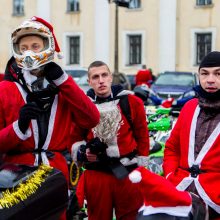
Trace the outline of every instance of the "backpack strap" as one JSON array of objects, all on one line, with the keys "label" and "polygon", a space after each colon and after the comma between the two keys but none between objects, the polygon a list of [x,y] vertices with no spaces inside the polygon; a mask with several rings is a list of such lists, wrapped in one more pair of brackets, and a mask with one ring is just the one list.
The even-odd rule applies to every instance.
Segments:
[{"label": "backpack strap", "polygon": [[130,105],[128,99],[128,95],[123,95],[119,97],[120,99],[119,104],[123,114],[126,118],[131,128],[132,130],[133,128],[133,124],[131,114],[131,110]]}]

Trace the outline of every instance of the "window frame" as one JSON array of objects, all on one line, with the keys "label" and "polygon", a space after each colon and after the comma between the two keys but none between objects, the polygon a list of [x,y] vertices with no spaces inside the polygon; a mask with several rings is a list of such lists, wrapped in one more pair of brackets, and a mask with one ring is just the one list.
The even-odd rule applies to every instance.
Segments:
[{"label": "window frame", "polygon": [[[63,34],[63,44],[64,52],[63,50],[64,56],[63,63],[66,68],[68,68],[81,67],[83,63],[83,33],[79,32],[67,32]],[[70,63],[70,41],[71,37],[79,37],[79,62],[78,64]]]},{"label": "window frame", "polygon": [[196,6],[208,6],[213,4],[212,0],[196,0]]},{"label": "window frame", "polygon": [[80,11],[80,0],[67,0],[67,12],[70,13],[75,13]]},{"label": "window frame", "polygon": [[[135,9],[140,9],[142,7],[142,3],[141,0],[131,0],[129,3],[129,7],[127,8],[132,10]],[[137,7],[132,7],[132,4],[136,5]],[[138,5],[139,6],[137,6],[137,5]]]},{"label": "window frame", "polygon": [[143,39],[142,41],[142,36],[138,34],[136,35],[131,34],[133,35],[128,35],[128,48],[129,54],[128,65],[132,66],[133,65],[137,65],[141,64],[142,52],[142,45]]},{"label": "window frame", "polygon": [[24,0],[13,0],[13,16],[23,16],[24,14]]},{"label": "window frame", "polygon": [[[210,32],[206,32],[208,33],[196,33],[196,57],[195,64],[198,65],[201,63],[202,58],[210,52],[211,52],[212,42],[212,33]],[[202,52],[199,51],[202,51],[202,47],[204,47],[204,54],[201,55]],[[207,37],[209,37],[210,41],[211,42],[207,42]],[[199,37],[201,38],[199,42]],[[203,38],[205,39],[202,39]]]},{"label": "window frame", "polygon": [[217,31],[216,28],[211,28],[201,29],[197,28],[195,29],[191,29],[191,66],[194,67],[198,67],[199,65],[197,58],[197,38],[198,34],[211,34],[211,51],[215,50],[216,44],[216,35]]},{"label": "window frame", "polygon": [[[146,41],[145,36],[145,31],[143,30],[139,30],[141,31],[124,31],[123,34],[122,41],[123,39],[122,46],[122,60],[123,66],[124,68],[128,68],[135,67],[140,68],[142,64],[146,62],[145,58],[146,44],[145,46]],[[130,36],[134,36],[136,35],[140,35],[141,37],[141,53],[140,64],[129,64],[129,53],[129,38]]]}]

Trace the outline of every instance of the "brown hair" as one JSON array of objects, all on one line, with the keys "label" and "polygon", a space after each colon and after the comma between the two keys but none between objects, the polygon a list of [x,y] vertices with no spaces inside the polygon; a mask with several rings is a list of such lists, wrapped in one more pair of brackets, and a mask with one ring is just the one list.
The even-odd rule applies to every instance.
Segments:
[{"label": "brown hair", "polygon": [[102,61],[95,61],[91,63],[88,68],[88,73],[89,75],[89,70],[94,67],[106,66],[109,72],[111,73],[109,68],[107,64]]}]

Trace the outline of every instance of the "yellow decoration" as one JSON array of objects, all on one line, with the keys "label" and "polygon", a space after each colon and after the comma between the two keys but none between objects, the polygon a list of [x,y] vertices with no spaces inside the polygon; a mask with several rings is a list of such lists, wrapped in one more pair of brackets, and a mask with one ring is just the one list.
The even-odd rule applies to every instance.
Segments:
[{"label": "yellow decoration", "polygon": [[53,168],[47,165],[43,165],[43,164],[39,166],[39,167],[24,183],[20,183],[19,185],[14,188],[10,190],[8,189],[2,193],[2,196],[0,196],[0,208],[9,208],[19,203],[20,202],[25,200],[30,196],[35,193],[40,186],[45,180],[46,178],[52,170]]}]

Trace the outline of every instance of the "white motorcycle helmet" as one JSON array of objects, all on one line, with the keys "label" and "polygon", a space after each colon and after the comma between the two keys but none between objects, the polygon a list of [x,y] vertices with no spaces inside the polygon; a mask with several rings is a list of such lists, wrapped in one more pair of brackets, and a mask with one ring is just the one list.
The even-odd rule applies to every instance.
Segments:
[{"label": "white motorcycle helmet", "polygon": [[[33,17],[30,19],[25,21],[18,27],[13,31],[11,35],[12,47],[12,52],[14,57],[15,57],[17,65],[21,68],[25,70],[32,70],[37,69],[42,66],[54,60],[54,57],[55,51],[59,53],[60,49],[56,40],[55,36],[53,32],[53,28],[49,23],[42,19],[37,17]],[[44,48],[41,52],[37,53],[34,52],[30,50],[24,51],[26,52],[21,53],[19,49],[19,41],[22,37],[27,36],[29,35],[36,35],[41,36],[44,42]],[[58,54],[58,58],[62,58],[61,55]]]}]

